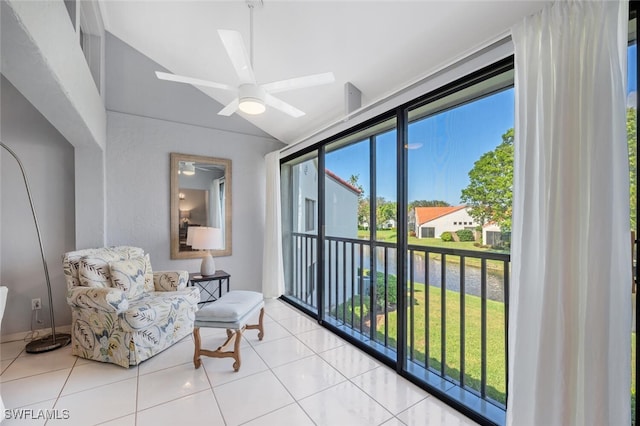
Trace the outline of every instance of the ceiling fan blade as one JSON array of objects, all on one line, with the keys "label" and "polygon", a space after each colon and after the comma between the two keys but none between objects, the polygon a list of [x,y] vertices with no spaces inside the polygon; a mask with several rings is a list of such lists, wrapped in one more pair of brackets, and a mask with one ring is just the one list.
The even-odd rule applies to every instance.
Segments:
[{"label": "ceiling fan blade", "polygon": [[235,91],[236,88],[228,85],[205,80],[171,74],[163,72],[155,71],[156,75],[158,79],[170,81],[195,85],[199,86],[208,87],[226,90]]},{"label": "ceiling fan blade", "polygon": [[231,115],[236,111],[237,111],[239,103],[239,100],[240,99],[236,98],[228,104],[220,111],[219,111],[218,115],[226,116],[230,116]]},{"label": "ceiling fan blade", "polygon": [[233,30],[218,30],[219,35],[228,54],[239,78],[241,83],[250,83],[255,84],[256,82],[250,59],[240,33]]},{"label": "ceiling fan blade", "polygon": [[316,74],[284,80],[274,82],[261,85],[263,89],[269,93],[276,93],[291,90],[332,83],[336,80],[332,72],[328,72],[326,73]]},{"label": "ceiling fan blade", "polygon": [[304,112],[281,100],[267,93],[265,97],[265,103],[270,106],[279,110],[295,118],[301,117],[306,114]]}]

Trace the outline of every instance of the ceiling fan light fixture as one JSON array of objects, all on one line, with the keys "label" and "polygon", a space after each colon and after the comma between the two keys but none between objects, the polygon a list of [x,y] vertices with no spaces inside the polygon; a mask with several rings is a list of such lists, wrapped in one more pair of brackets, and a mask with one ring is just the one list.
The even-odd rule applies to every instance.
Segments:
[{"label": "ceiling fan light fixture", "polygon": [[239,103],[238,108],[247,114],[256,115],[264,113],[266,109],[265,104],[266,91],[260,87],[254,84],[244,84],[239,87]]},{"label": "ceiling fan light fixture", "polygon": [[241,99],[238,107],[242,111],[248,114],[255,115],[261,114],[265,112],[266,108],[264,102],[258,99],[248,98]]},{"label": "ceiling fan light fixture", "polygon": [[191,176],[195,174],[195,167],[193,162],[185,162],[185,164],[182,171],[182,174],[189,176]]}]

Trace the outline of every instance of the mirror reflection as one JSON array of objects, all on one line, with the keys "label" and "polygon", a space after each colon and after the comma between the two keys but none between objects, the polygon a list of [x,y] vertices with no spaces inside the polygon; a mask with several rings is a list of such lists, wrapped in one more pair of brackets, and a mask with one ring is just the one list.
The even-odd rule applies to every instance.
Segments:
[{"label": "mirror reflection", "polygon": [[193,248],[191,239],[195,227],[210,227],[220,229],[221,238],[210,251],[213,256],[223,256],[231,254],[231,225],[230,210],[231,200],[230,191],[231,161],[226,159],[171,153],[171,177],[172,181],[171,210],[172,258],[189,258],[202,257],[203,252]]}]

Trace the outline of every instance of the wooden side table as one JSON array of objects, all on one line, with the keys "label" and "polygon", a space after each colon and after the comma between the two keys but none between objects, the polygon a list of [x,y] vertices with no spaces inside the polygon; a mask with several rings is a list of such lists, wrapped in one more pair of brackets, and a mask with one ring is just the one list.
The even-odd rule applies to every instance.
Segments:
[{"label": "wooden side table", "polygon": [[[200,287],[201,295],[202,297],[203,292],[207,295],[207,299],[199,301],[199,304],[202,304],[212,302],[222,296],[223,285],[226,283],[226,289],[229,293],[230,285],[230,274],[222,270],[218,270],[212,275],[204,276],[199,273],[189,273],[189,284],[192,286],[198,285]],[[216,290],[217,292],[217,298],[216,295]]]}]

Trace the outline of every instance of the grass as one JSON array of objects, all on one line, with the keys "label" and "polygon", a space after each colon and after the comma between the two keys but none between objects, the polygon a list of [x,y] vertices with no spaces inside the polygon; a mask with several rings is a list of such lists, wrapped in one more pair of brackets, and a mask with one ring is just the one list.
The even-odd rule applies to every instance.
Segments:
[{"label": "grass", "polygon": [[[464,333],[465,340],[464,363],[464,379],[465,385],[480,392],[481,366],[481,309],[479,296],[465,295],[466,310],[464,318],[465,328],[461,331],[460,302],[460,293],[446,289],[445,298],[445,328],[445,374],[458,382],[460,378],[460,371],[462,367],[460,349],[461,333]],[[441,289],[433,287],[425,288],[425,284],[415,284],[413,313],[414,317],[413,326],[408,329],[408,343],[413,339],[413,353],[409,355],[425,366],[427,347],[429,352],[428,366],[438,371],[441,369],[441,327],[442,323],[441,306]],[[505,350],[504,303],[487,300],[487,351],[486,369],[487,385],[486,392],[489,397],[503,404],[506,404],[505,359]],[[388,315],[389,335],[396,339],[397,312],[393,312]],[[384,332],[384,317],[377,325],[378,332]],[[429,305],[429,317],[424,316],[428,297]],[[407,315],[411,315],[410,307]]]},{"label": "grass", "polygon": [[[445,344],[445,375],[459,383],[461,370],[460,335],[464,332],[465,340],[464,363],[464,380],[465,386],[479,392],[481,383],[481,298],[473,295],[465,295],[465,303],[464,330],[461,330],[460,292],[445,290],[445,325],[446,329]],[[436,287],[427,287],[423,284],[416,283],[413,298],[413,322],[409,321],[407,342],[410,346],[413,337],[413,351],[409,356],[422,365],[439,372],[441,368],[441,327],[442,323],[441,306],[441,290]],[[486,394],[490,398],[504,405],[506,404],[506,376],[505,320],[504,303],[487,300]],[[398,311],[388,312],[388,347],[396,348],[397,320]],[[632,416],[635,416],[635,353],[636,337],[633,333],[632,338],[631,390]],[[384,316],[379,314],[376,327],[379,341],[384,342],[385,323]],[[359,302],[357,300],[355,312],[355,325],[359,324]],[[368,315],[368,298],[365,298],[365,319]],[[341,320],[342,307],[338,307],[338,316]],[[411,310],[409,307],[406,315],[410,320]],[[428,300],[429,316],[425,314]]]},{"label": "grass", "polygon": [[[506,252],[494,250],[484,247],[480,247],[474,246],[475,242],[445,242],[438,238],[425,238],[409,237],[408,244],[429,247],[457,249],[484,252],[506,253]],[[393,243],[397,243],[397,234],[396,230],[377,230],[377,241]],[[503,262],[491,260],[487,260],[487,269],[497,271],[503,272]],[[481,268],[481,263],[480,259],[470,258],[465,258],[465,265]],[[358,230],[358,239],[369,239],[369,231]],[[459,263],[459,256],[447,256],[447,263],[455,264]],[[441,256],[438,254],[432,253],[430,256],[437,259]]]},{"label": "grass", "polygon": [[[424,317],[427,297],[425,284],[415,283],[413,328],[409,327],[408,342],[414,339],[413,359],[427,366],[426,354],[428,345],[429,356],[428,367],[440,372],[441,364],[441,290],[435,287],[428,287],[429,318]],[[487,300],[487,385],[486,392],[489,397],[503,404],[506,404],[505,361],[504,303]],[[464,371],[465,385],[479,391],[481,362],[480,337],[480,297],[465,295],[465,326],[463,332],[465,336]],[[461,364],[460,359],[460,294],[454,291],[446,290],[446,336],[445,343],[446,347],[445,374],[455,380],[459,380]],[[476,247],[473,242],[444,242],[438,238],[423,238],[409,237],[409,245],[450,248],[478,251],[492,251],[486,248]],[[636,334],[631,335],[631,387],[630,391],[632,415],[635,420],[635,396],[636,392],[635,371]],[[395,348],[397,332],[397,312],[389,312],[388,317],[389,346]],[[398,240],[396,230],[378,230],[377,241],[394,243]],[[380,316],[376,329],[380,341],[384,341],[384,316]],[[496,261],[487,261],[487,268],[502,271],[503,263]],[[359,239],[369,239],[370,232],[361,230],[357,233]],[[479,266],[480,260],[467,258],[466,265]],[[447,262],[456,263],[460,259],[456,256],[447,256]],[[431,254],[437,258],[438,254]]]},{"label": "grass", "polygon": [[[491,251],[488,249],[474,246],[475,242],[444,242],[439,238],[419,238],[410,236],[408,240],[408,245],[417,245],[435,247],[452,248],[479,251]],[[397,233],[395,229],[391,230],[378,230],[376,234],[377,241],[394,243],[397,242]],[[370,231],[358,230],[358,239],[369,239]]]}]

